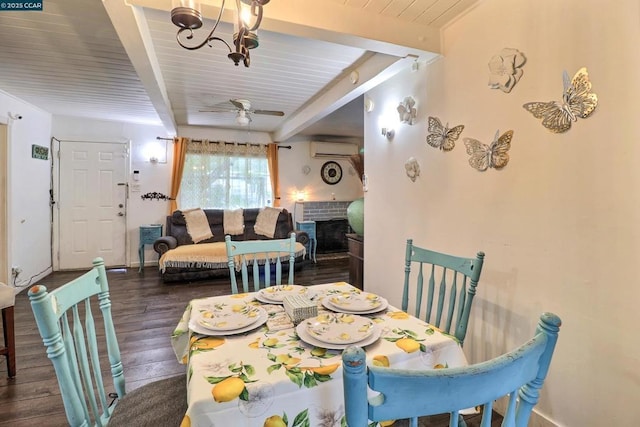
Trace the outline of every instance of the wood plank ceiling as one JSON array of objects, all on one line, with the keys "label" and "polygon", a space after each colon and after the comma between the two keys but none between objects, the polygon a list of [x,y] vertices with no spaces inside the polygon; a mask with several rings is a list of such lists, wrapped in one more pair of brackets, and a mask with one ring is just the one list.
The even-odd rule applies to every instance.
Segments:
[{"label": "wood plank ceiling", "polygon": [[[390,39],[405,32],[407,40],[413,39],[411,31],[436,31],[474,5],[478,0],[284,0],[274,0],[265,7],[265,20],[259,33],[260,46],[251,52],[251,68],[235,67],[226,56],[226,47],[221,44],[195,51],[180,49],[175,40],[176,29],[169,20],[170,0],[47,0],[41,12],[7,12],[0,15],[0,89],[53,114],[140,123],[163,124],[169,133],[175,133],[177,126],[189,125],[237,128],[233,113],[203,113],[198,110],[224,105],[232,98],[250,99],[253,108],[284,111],[285,117],[254,116],[250,128],[281,137],[289,137],[351,102],[364,92],[368,81],[375,85],[375,74],[393,64],[402,54],[389,51],[402,44]],[[368,34],[381,18],[386,28],[379,28],[382,39],[366,42]],[[224,40],[231,40],[232,25],[222,22],[217,31]],[[360,71],[359,89],[345,83],[354,69]],[[200,41],[214,22],[206,19],[204,29],[195,36]],[[337,125],[338,131],[351,137],[354,131]],[[206,16],[214,16],[215,4],[203,10]],[[343,110],[353,114],[362,109],[350,107]],[[358,38],[345,33],[351,27]],[[352,26],[354,19],[366,25]],[[434,58],[439,52],[425,52]]]}]

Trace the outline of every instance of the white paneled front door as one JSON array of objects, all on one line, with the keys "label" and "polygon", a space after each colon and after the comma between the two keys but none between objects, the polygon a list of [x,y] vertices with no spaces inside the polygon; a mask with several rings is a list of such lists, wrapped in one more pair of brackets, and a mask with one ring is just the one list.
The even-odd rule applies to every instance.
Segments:
[{"label": "white paneled front door", "polygon": [[107,266],[125,266],[126,236],[126,171],[127,145],[122,143],[63,142],[60,143],[59,194],[59,266],[60,270],[73,269],[89,269],[94,257],[102,257]]}]

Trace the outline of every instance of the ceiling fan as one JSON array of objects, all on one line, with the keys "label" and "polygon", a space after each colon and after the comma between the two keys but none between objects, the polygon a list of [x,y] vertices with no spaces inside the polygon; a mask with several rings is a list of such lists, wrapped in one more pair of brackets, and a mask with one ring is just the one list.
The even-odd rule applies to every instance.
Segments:
[{"label": "ceiling fan", "polygon": [[233,106],[228,108],[222,107],[215,107],[205,110],[198,110],[201,112],[212,112],[217,113],[236,112],[236,120],[237,125],[246,126],[251,122],[251,114],[278,116],[284,116],[284,112],[280,111],[269,110],[251,109],[251,101],[243,99],[230,99],[229,101]]}]

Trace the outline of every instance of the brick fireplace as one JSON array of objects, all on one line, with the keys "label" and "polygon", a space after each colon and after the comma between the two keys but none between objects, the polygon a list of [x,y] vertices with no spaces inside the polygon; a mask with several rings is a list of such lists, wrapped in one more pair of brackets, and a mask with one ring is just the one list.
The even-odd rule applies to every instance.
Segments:
[{"label": "brick fireplace", "polygon": [[348,246],[346,234],[352,232],[347,219],[347,208],[352,201],[309,201],[307,202],[296,202],[294,213],[294,221],[304,221],[311,220],[316,222],[317,252],[320,254],[325,253],[348,252]]}]

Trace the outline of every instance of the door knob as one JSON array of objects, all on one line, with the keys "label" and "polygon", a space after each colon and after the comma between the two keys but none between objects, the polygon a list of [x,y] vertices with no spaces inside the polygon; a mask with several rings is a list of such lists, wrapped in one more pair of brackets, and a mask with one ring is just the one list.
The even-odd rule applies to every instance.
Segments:
[{"label": "door knob", "polygon": [[118,216],[122,217],[122,216],[126,215],[122,212],[118,212]]}]

